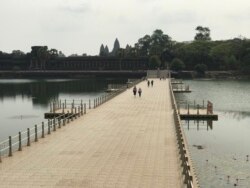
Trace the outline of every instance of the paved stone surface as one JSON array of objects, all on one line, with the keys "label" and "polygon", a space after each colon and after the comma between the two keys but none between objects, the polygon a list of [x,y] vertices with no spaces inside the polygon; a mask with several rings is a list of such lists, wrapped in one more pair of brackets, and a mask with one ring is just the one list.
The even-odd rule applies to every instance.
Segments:
[{"label": "paved stone surface", "polygon": [[176,188],[180,187],[181,181],[179,176],[180,172],[177,157],[176,141],[174,131],[173,114],[170,103],[169,87],[166,80],[155,80],[154,86],[148,88],[145,80],[136,87],[142,87],[142,98],[132,96],[132,89],[130,89],[82,117],[64,127],[49,135],[28,147],[24,148],[22,152],[15,152],[13,157],[4,158],[0,166],[0,188],[13,187],[21,187],[25,188],[32,187],[88,187],[93,188],[112,187],[132,188],[136,187],[147,188]]}]

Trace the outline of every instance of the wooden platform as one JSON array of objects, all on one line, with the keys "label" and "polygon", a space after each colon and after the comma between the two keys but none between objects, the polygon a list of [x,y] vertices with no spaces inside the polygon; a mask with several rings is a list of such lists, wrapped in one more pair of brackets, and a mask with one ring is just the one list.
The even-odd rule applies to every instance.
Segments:
[{"label": "wooden platform", "polygon": [[216,114],[207,114],[207,110],[205,109],[199,109],[199,113],[198,114],[197,109],[190,109],[188,114],[188,110],[186,109],[180,109],[180,113],[179,114],[181,119],[184,120],[218,120],[218,115]]},{"label": "wooden platform", "polygon": [[173,89],[173,92],[176,93],[191,93],[192,91],[191,90],[181,89]]},{"label": "wooden platform", "polygon": [[[75,109],[74,109],[72,114],[72,110],[68,108],[66,110],[65,108],[63,112],[63,109],[58,109],[54,111],[56,112],[50,112],[44,113],[44,118],[47,119],[52,119],[63,115],[64,114],[65,114],[66,117],[73,115],[73,117],[78,116],[79,116],[79,115],[78,111],[75,113]],[[78,108],[76,109],[78,110]],[[65,113],[63,113],[64,111]]]},{"label": "wooden platform", "polygon": [[174,82],[172,79],[171,84],[185,84],[181,81],[175,80]]},{"label": "wooden platform", "polygon": [[188,114],[190,115],[186,114],[180,114],[180,118],[183,120],[218,120],[218,115],[214,114],[207,114],[209,115],[205,114],[198,114],[200,115],[196,114]]}]

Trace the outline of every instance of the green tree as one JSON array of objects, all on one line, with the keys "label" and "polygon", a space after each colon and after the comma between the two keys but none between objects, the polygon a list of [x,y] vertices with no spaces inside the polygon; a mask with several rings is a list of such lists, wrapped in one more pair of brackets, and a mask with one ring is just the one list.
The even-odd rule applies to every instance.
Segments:
[{"label": "green tree", "polygon": [[150,57],[149,62],[149,67],[152,69],[158,68],[161,64],[161,60],[160,59],[157,55],[154,55]]},{"label": "green tree", "polygon": [[227,63],[227,68],[231,70],[234,70],[238,69],[238,65],[239,67],[238,63],[239,64],[237,60],[234,55],[229,56],[231,57],[225,57],[226,65]]},{"label": "green tree", "polygon": [[206,70],[207,72],[207,66],[204,64],[196,64],[194,68],[197,72],[198,73],[204,75],[205,73]]},{"label": "green tree", "polygon": [[172,41],[170,37],[168,35],[164,34],[162,30],[158,29],[156,30],[155,30],[151,36],[149,35],[145,35],[142,39],[141,37],[135,45],[135,47],[138,56],[152,56],[156,55],[161,58],[161,61],[164,62],[169,60],[169,56],[172,46]]},{"label": "green tree", "polygon": [[25,53],[20,50],[13,50],[12,53],[12,57],[15,58],[24,57],[25,55]]},{"label": "green tree", "polygon": [[150,44],[149,53],[151,55],[158,55],[160,57],[161,55],[164,51],[172,46],[172,42],[170,37],[168,35],[164,34],[162,30],[156,29],[151,36],[151,40]]},{"label": "green tree", "polygon": [[177,58],[176,58],[172,60],[170,67],[172,70],[179,71],[183,70],[185,67],[185,65],[181,59]]},{"label": "green tree", "polygon": [[194,38],[196,40],[209,41],[211,40],[210,33],[210,29],[207,27],[197,26],[196,29],[197,32]]},{"label": "green tree", "polygon": [[191,70],[193,70],[195,65],[198,64],[206,64],[208,67],[213,68],[213,63],[210,54],[211,46],[211,42],[205,41],[195,41],[191,43],[183,43],[176,48],[175,51],[175,57],[177,57],[181,59],[185,62],[186,68],[186,69]]},{"label": "green tree", "polygon": [[210,53],[212,58],[214,62],[214,64],[216,64],[218,69],[223,70],[227,70],[229,68],[228,61],[228,60],[232,53],[232,47],[231,43],[226,41],[227,42],[222,41],[224,42],[221,42],[217,45],[212,48]]},{"label": "green tree", "polygon": [[151,37],[148,35],[143,36],[145,37],[140,38],[136,44],[135,43],[135,48],[139,56],[143,57],[144,56],[148,56],[149,54],[150,45],[151,41]]},{"label": "green tree", "polygon": [[58,57],[59,55],[58,50],[53,48],[54,49],[51,49],[48,51],[49,55],[50,60],[51,58],[54,59]]}]

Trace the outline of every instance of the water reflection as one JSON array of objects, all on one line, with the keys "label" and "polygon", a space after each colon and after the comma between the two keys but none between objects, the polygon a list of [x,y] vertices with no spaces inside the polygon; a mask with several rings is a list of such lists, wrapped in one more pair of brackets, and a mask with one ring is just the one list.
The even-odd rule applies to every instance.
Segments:
[{"label": "water reflection", "polygon": [[107,89],[109,84],[125,84],[127,81],[127,79],[94,79],[83,79],[79,80],[65,79],[54,79],[56,80],[46,79],[40,80],[18,79],[0,80],[0,122],[1,120],[0,129],[0,141],[7,138],[12,135],[16,135],[20,131],[33,126],[44,121],[44,113],[48,111],[49,107],[49,102],[53,100],[64,99],[81,99],[87,101],[96,97],[100,96]]},{"label": "water reflection", "polygon": [[250,112],[244,111],[230,111],[229,109],[229,111],[222,113],[226,116],[230,116],[239,121],[250,117]]},{"label": "water reflection", "polygon": [[64,80],[60,79],[61,80],[5,80],[1,80],[0,85],[0,101],[4,102],[4,99],[9,98],[14,99],[18,96],[21,96],[22,99],[27,98],[31,99],[33,104],[41,106],[47,106],[50,101],[54,99],[58,99],[60,93],[74,94],[95,92],[104,91],[107,87],[108,84],[113,83],[126,83],[126,79],[115,80],[95,79],[73,80]]},{"label": "water reflection", "polygon": [[186,120],[183,124],[185,129],[188,130],[192,129],[196,129],[197,131],[201,130],[205,130],[210,131],[208,130],[213,130],[213,121],[211,120]]},{"label": "water reflection", "polygon": [[188,142],[191,155],[201,187],[211,188],[213,187],[228,188],[239,187],[250,188],[250,164],[249,160],[250,150],[250,106],[248,102],[250,99],[250,81],[239,81],[217,80],[210,81],[190,80],[185,82],[191,86],[192,93],[188,94],[176,94],[177,101],[183,105],[188,104],[192,105],[196,99],[196,103],[202,104],[203,99],[212,101],[214,105],[214,113],[219,115],[219,120],[211,122],[201,121],[183,121],[182,125],[183,125]]}]

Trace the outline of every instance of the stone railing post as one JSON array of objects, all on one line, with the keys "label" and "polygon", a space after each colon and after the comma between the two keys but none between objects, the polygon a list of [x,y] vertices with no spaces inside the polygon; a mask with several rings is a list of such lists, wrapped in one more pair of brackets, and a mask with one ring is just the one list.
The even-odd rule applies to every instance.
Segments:
[{"label": "stone railing post", "polygon": [[35,125],[35,142],[39,141],[38,140],[37,131],[37,125]]},{"label": "stone railing post", "polygon": [[51,134],[50,127],[51,129],[50,125],[51,127],[50,123],[51,125],[51,120],[48,119],[48,134]]},{"label": "stone railing post", "polygon": [[69,123],[69,111],[67,111],[67,123]]},{"label": "stone railing post", "polygon": [[44,122],[42,122],[42,138],[46,137],[45,136],[44,126]]},{"label": "stone railing post", "polygon": [[[78,117],[82,116],[81,115],[81,107],[79,105],[78,107]],[[82,106],[82,104],[80,105]]]},{"label": "stone railing post", "polygon": [[63,125],[64,127],[66,123],[65,116],[65,112],[63,115]]},{"label": "stone railing post", "polygon": [[53,131],[56,131],[56,120],[54,116],[53,123]]},{"label": "stone railing post", "polygon": [[11,157],[12,155],[12,138],[13,137],[9,136],[9,155],[7,156]]},{"label": "stone railing post", "polygon": [[59,116],[58,121],[59,128],[61,128],[61,116],[60,118]]},{"label": "stone railing post", "polygon": [[27,146],[30,146],[30,130],[31,129],[27,128]]},{"label": "stone railing post", "polygon": [[19,132],[19,146],[18,151],[22,151],[22,145],[21,132]]},{"label": "stone railing post", "polygon": [[77,108],[76,107],[74,108],[75,114],[75,119],[77,119]]}]

